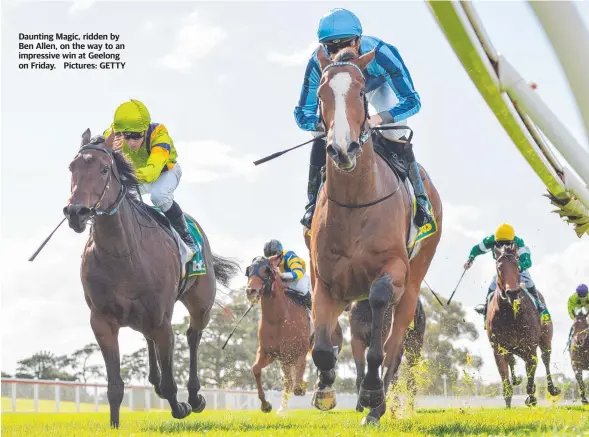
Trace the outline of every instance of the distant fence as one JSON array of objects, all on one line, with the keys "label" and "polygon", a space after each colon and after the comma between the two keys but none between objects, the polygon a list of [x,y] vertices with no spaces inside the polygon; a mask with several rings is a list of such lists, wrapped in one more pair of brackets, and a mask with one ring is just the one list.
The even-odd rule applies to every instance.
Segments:
[{"label": "distant fence", "polygon": [[[89,412],[108,411],[108,401],[106,395],[107,384],[98,384],[53,380],[21,379],[1,378],[2,412]],[[205,398],[208,410],[258,410],[260,406],[257,391],[203,388],[200,392]],[[465,395],[439,396],[418,396],[416,400],[416,408],[475,407],[504,407],[504,401],[498,390],[498,395],[493,396]],[[169,411],[168,401],[159,398],[155,393],[152,386],[126,385],[122,408],[128,411]],[[357,401],[356,394],[346,393],[337,393],[337,409],[354,409]],[[289,409],[311,409],[311,390],[303,397],[291,396],[289,402]],[[277,410],[280,404],[282,392],[268,389],[265,395]],[[513,406],[523,405],[525,398],[523,387],[519,385],[514,393]],[[560,399],[559,404],[569,404],[578,396],[571,386]],[[178,398],[184,400],[188,397],[186,389],[179,387]],[[539,396],[539,404],[551,404],[543,396]]]}]

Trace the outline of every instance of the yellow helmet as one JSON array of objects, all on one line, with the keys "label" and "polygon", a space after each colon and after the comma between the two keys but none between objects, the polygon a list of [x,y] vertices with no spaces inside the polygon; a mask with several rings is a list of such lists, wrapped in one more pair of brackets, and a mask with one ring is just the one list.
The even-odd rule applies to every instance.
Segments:
[{"label": "yellow helmet", "polygon": [[515,233],[514,229],[511,225],[504,223],[499,226],[496,231],[494,237],[495,235],[495,241],[513,241],[515,237]]},{"label": "yellow helmet", "polygon": [[137,100],[130,99],[132,100],[122,103],[116,110],[114,116],[114,123],[113,123],[115,132],[143,132],[148,130],[151,121],[149,112],[143,103]]}]

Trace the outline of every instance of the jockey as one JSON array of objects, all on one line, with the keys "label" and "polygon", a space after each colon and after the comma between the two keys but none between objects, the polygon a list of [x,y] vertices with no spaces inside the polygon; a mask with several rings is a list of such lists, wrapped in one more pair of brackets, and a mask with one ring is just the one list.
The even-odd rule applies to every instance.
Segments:
[{"label": "jockey", "polygon": [[[494,235],[488,236],[480,243],[472,248],[468,259],[464,266],[465,270],[469,269],[472,265],[476,257],[490,251],[495,260],[495,255],[493,248],[498,244],[507,244],[515,242],[518,248],[519,260],[519,267],[520,271],[519,276],[520,283],[524,283],[527,290],[533,298],[540,313],[543,319],[548,316],[547,308],[543,305],[538,296],[535,285],[528,270],[532,265],[530,249],[525,245],[523,240],[515,235],[514,228],[508,224],[502,224],[497,229]],[[487,298],[485,299],[484,310],[482,314],[486,315],[488,300],[489,296],[495,291],[497,284],[496,279],[497,279],[496,273],[488,291]]]},{"label": "jockey", "polygon": [[309,277],[305,272],[305,262],[301,259],[292,251],[283,250],[283,247],[280,241],[273,239],[264,244],[264,255],[266,258],[277,255],[281,258],[279,266],[282,281],[286,283],[287,287],[302,297],[308,309],[311,310],[312,304],[311,295],[309,291],[310,285],[310,281]]},{"label": "jockey", "polygon": [[[308,62],[298,104],[293,112],[297,123],[302,130],[309,131],[316,137],[326,130],[318,115],[318,100],[317,91],[320,83],[321,73],[317,55],[317,50],[324,50],[332,59],[342,48],[351,47],[360,55],[375,50],[375,58],[367,67],[364,73],[366,81],[365,90],[369,106],[370,117],[368,121],[370,127],[382,125],[407,125],[407,118],[417,113],[421,106],[419,95],[415,89],[410,75],[397,49],[393,46],[375,37],[362,35],[362,26],[356,15],[345,9],[336,8],[329,11],[321,18],[317,33],[320,45],[313,53]],[[308,186],[308,202],[301,224],[310,229],[321,179],[321,169],[326,163],[325,139],[317,139],[313,144],[311,153]],[[428,209],[428,200],[413,152],[409,152],[410,168],[409,174],[417,199],[417,210],[415,221],[420,228],[432,219]],[[382,135],[389,140],[406,140],[403,129],[382,131]]]},{"label": "jockey", "polygon": [[[589,312],[589,304],[588,287],[584,284],[580,284],[576,289],[575,293],[569,297],[568,304],[568,312],[571,319],[575,319],[576,312],[584,309]],[[571,326],[568,344],[570,345],[572,339],[573,331],[573,326]]]},{"label": "jockey", "polygon": [[182,210],[174,198],[173,194],[177,187],[182,175],[182,171],[177,161],[177,154],[172,140],[163,124],[151,122],[150,115],[144,104],[137,100],[130,100],[119,105],[114,114],[114,120],[110,127],[104,131],[104,136],[108,137],[114,132],[116,136],[114,143],[115,150],[122,150],[123,154],[131,161],[135,168],[135,173],[140,184],[139,189],[142,194],[150,193],[152,203],[161,209],[181,238],[194,253],[196,253],[196,245],[189,232],[187,224]]}]

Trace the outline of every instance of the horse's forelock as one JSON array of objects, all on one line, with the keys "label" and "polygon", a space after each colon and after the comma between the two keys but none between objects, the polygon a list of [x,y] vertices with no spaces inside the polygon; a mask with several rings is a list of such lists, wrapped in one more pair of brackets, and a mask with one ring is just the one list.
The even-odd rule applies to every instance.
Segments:
[{"label": "horse's forelock", "polygon": [[357,58],[357,55],[355,51],[351,48],[345,48],[340,51],[339,51],[335,57],[335,62],[348,62],[352,60]]}]

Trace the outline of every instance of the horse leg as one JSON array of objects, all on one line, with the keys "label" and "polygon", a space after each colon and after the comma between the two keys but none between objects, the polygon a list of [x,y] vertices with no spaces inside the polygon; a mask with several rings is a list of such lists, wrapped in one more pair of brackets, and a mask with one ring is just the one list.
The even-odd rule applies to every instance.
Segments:
[{"label": "horse leg", "polygon": [[112,323],[105,317],[92,310],[90,319],[90,323],[96,339],[100,347],[105,363],[107,374],[108,387],[107,388],[107,396],[110,408],[110,425],[114,428],[118,428],[120,424],[120,406],[122,402],[124,394],[124,383],[120,374],[120,357],[118,339],[119,326]]},{"label": "horse leg", "polygon": [[583,379],[583,373],[582,366],[578,364],[573,363],[573,367],[575,374],[576,379],[579,385],[579,392],[581,399],[582,404],[586,404],[585,405],[589,404],[589,402],[587,399],[586,394],[586,390],[585,385]]},{"label": "horse leg", "polygon": [[316,289],[313,298],[313,307],[315,319],[315,340],[312,353],[312,357],[315,364],[319,371],[319,377],[315,387],[312,402],[315,407],[323,411],[330,410],[335,407],[336,403],[335,391],[332,387],[336,377],[335,366],[337,359],[332,342],[332,335],[338,326],[337,319],[343,311],[345,307],[344,303],[335,301],[331,296],[321,281],[316,281]]},{"label": "horse leg", "polygon": [[[351,347],[357,373],[356,382],[357,394],[359,395],[361,383],[364,378],[365,374],[365,353],[367,345],[365,343],[363,339],[357,336],[353,336],[351,342]],[[364,408],[360,403],[360,402],[358,397],[356,408],[356,412],[363,412]]]},{"label": "horse leg", "polygon": [[293,374],[294,372],[294,387],[293,391],[295,396],[304,396],[306,392],[306,383],[304,380],[304,375],[306,367],[306,353],[302,353],[299,357],[294,367]]},{"label": "horse leg", "polygon": [[152,340],[146,337],[148,349],[148,353],[149,371],[148,381],[154,386],[155,393],[161,398],[163,398],[160,389],[161,378],[161,374],[159,366],[158,359],[154,344]]},{"label": "horse leg", "polygon": [[537,399],[535,396],[536,387],[535,384],[535,374],[538,362],[537,356],[535,352],[531,352],[525,360],[526,364],[527,384],[527,391],[528,397],[524,403],[528,406],[537,406]]},{"label": "horse leg", "polygon": [[[200,413],[205,409],[206,405],[205,399],[199,392],[201,387],[198,375],[198,350],[202,335],[202,330],[195,329],[195,326],[190,326],[187,331],[186,334],[189,347],[190,360],[189,367],[189,377],[187,385],[188,393],[188,401],[191,406],[194,413]],[[191,325],[192,323],[192,316],[191,318]]]},{"label": "horse leg", "polygon": [[[405,263],[398,258],[384,267],[382,276],[374,281],[370,290],[369,301],[372,311],[371,339],[367,354],[367,363],[368,371],[362,383],[359,396],[361,405],[365,407],[377,408],[385,401],[385,393],[382,380],[379,375],[379,369],[383,361],[383,347],[381,336],[385,312],[393,297],[394,288],[400,290],[397,296],[403,296],[407,267]],[[398,352],[405,331],[414,316],[417,296],[413,296],[413,309],[410,314],[403,319],[403,330],[397,333],[397,339],[389,344],[388,352],[395,356]],[[393,324],[395,323],[393,316]]]},{"label": "horse leg", "polygon": [[161,376],[160,390],[163,397],[168,401],[172,411],[172,416],[177,419],[182,419],[189,415],[192,411],[191,405],[185,402],[178,402],[177,397],[177,386],[174,378],[173,365],[174,335],[170,321],[166,320],[163,324],[154,331],[152,338],[155,344],[157,356],[160,362],[162,378]]},{"label": "horse leg", "polygon": [[554,386],[550,370],[551,347],[550,343],[546,344],[540,344],[541,353],[541,357],[543,362],[546,369],[547,388],[551,396],[558,396],[561,392],[560,388]]},{"label": "horse leg", "polygon": [[294,384],[293,379],[294,364],[280,362],[280,366],[282,371],[284,384],[282,396],[281,405],[276,414],[282,414],[286,412],[288,407],[288,402],[291,392],[292,394]]},{"label": "horse leg", "polygon": [[503,394],[507,408],[511,408],[511,402],[513,393],[513,389],[510,383],[509,378],[509,370],[508,359],[506,355],[502,352],[494,349],[494,355],[498,370],[499,371],[503,386]]},{"label": "horse leg", "polygon": [[515,356],[509,352],[508,357],[508,361],[511,374],[512,385],[514,386],[518,386],[522,383],[522,379],[516,376],[515,367]]},{"label": "horse leg", "polygon": [[274,359],[266,354],[263,350],[259,345],[257,353],[256,361],[252,367],[252,371],[256,380],[257,387],[258,391],[258,396],[261,402],[261,409],[264,413],[268,413],[272,411],[272,406],[270,402],[266,401],[264,390],[263,390],[261,377],[262,369],[266,367],[274,361]]}]

